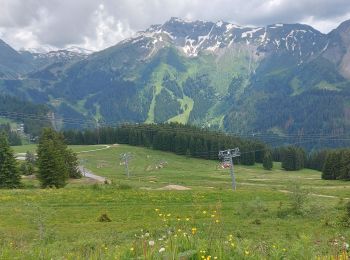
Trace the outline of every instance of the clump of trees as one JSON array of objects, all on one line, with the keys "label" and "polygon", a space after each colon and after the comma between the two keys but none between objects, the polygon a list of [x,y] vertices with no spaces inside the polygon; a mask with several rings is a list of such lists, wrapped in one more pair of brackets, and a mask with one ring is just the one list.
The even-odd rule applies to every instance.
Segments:
[{"label": "clump of trees", "polygon": [[17,165],[16,159],[15,158],[14,153],[9,144],[7,137],[4,133],[1,133],[0,136],[0,188],[17,188],[21,186],[21,181],[20,183],[21,178]]},{"label": "clump of trees", "polygon": [[16,132],[14,130],[13,132],[9,123],[5,123],[7,124],[0,124],[0,132],[2,132],[6,134],[8,141],[11,146],[21,145],[22,143],[22,141],[20,135]]},{"label": "clump of trees", "polygon": [[44,128],[41,137],[40,135],[37,153],[38,157],[37,161],[38,171],[37,176],[43,188],[50,187],[60,188],[65,186],[67,182],[68,178],[81,178],[81,175],[78,168],[77,156],[72,150],[68,149],[67,145],[65,142],[63,134],[57,132],[50,128]]},{"label": "clump of trees", "polygon": [[282,168],[286,170],[287,171],[295,171],[303,169],[306,158],[306,154],[304,150],[302,148],[294,146],[289,146],[284,149],[282,156]]},{"label": "clump of trees", "polygon": [[350,180],[350,150],[348,149],[342,149],[340,150],[336,150],[328,151],[322,172],[322,178],[328,180]]}]

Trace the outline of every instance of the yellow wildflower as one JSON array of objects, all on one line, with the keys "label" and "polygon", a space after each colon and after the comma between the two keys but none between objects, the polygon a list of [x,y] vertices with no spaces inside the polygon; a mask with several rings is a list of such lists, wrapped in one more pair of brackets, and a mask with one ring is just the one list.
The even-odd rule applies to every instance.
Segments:
[{"label": "yellow wildflower", "polygon": [[197,229],[198,228],[193,227],[192,230],[192,234],[194,235],[196,233]]}]

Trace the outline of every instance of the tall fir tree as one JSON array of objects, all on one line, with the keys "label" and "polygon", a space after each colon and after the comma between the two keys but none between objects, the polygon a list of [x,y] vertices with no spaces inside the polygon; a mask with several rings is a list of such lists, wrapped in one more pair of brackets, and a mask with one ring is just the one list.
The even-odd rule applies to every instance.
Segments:
[{"label": "tall fir tree", "polygon": [[289,146],[284,150],[282,158],[282,168],[286,170],[287,171],[295,171],[300,170],[305,167],[304,166],[305,154],[304,150],[298,147],[293,146]]},{"label": "tall fir tree", "polygon": [[54,187],[59,188],[64,187],[69,176],[69,171],[65,159],[65,149],[66,147],[60,135],[59,135],[53,130],[49,128],[45,128],[40,137],[37,151],[38,157],[37,161],[39,170],[38,171],[38,179],[40,180],[42,188],[50,187]]},{"label": "tall fir tree", "polygon": [[273,162],[272,155],[270,151],[265,151],[263,158],[263,166],[265,170],[271,170],[273,167]]},{"label": "tall fir tree", "polygon": [[17,169],[17,164],[13,151],[10,146],[7,138],[5,134],[1,133],[0,136],[0,188],[16,188],[20,187],[21,183],[20,182],[21,176],[20,176],[18,168]]}]

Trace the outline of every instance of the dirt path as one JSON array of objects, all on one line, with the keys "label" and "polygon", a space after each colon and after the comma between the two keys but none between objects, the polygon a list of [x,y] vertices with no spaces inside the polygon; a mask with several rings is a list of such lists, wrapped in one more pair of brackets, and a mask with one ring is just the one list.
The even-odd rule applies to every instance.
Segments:
[{"label": "dirt path", "polygon": [[78,154],[82,153],[86,153],[98,151],[105,150],[111,148],[111,146],[109,145],[104,145],[105,147],[97,149],[89,150],[84,151],[76,152]]},{"label": "dirt path", "polygon": [[[265,184],[247,183],[238,183],[241,185],[255,186],[274,187],[280,187],[285,185],[273,184]],[[339,199],[342,197],[331,195],[327,195],[312,193],[309,194],[309,195],[318,197],[327,198]],[[291,191],[285,190],[278,190],[279,192],[286,193],[292,193]],[[350,200],[350,198],[346,198],[348,197],[342,199]]]},{"label": "dirt path", "polygon": [[107,178],[93,174],[91,171],[82,166],[79,166],[79,169],[83,176],[97,181],[102,183],[109,182]]}]

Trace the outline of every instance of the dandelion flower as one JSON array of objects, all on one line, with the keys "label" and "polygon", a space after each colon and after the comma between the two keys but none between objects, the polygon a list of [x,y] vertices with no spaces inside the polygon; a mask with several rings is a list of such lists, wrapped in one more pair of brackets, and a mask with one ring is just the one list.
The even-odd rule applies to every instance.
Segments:
[{"label": "dandelion flower", "polygon": [[217,256],[214,256],[214,258],[215,260],[218,259]]},{"label": "dandelion flower", "polygon": [[201,212],[204,214],[206,214],[208,212],[204,210],[204,211]]},{"label": "dandelion flower", "polygon": [[183,230],[179,229],[176,231],[180,232]]},{"label": "dandelion flower", "polygon": [[247,250],[245,250],[245,255],[249,255],[249,251]]},{"label": "dandelion flower", "polygon": [[218,223],[221,221],[218,219],[216,219],[215,222]]},{"label": "dandelion flower", "polygon": [[196,233],[197,229],[198,228],[193,227],[192,230],[191,230],[193,235]]},{"label": "dandelion flower", "polygon": [[159,215],[158,213],[159,217],[160,217],[164,216],[163,215],[161,212]]},{"label": "dandelion flower", "polygon": [[157,212],[159,212],[159,209],[157,208],[154,210]]},{"label": "dandelion flower", "polygon": [[152,240],[150,240],[148,244],[150,245],[148,246],[154,246],[155,244],[156,243]]},{"label": "dandelion flower", "polygon": [[131,246],[130,251],[134,251],[134,248],[132,247]]},{"label": "dandelion flower", "polygon": [[171,216],[170,212],[168,215],[167,213],[167,217],[170,217]]},{"label": "dandelion flower", "polygon": [[214,218],[216,216],[213,214],[212,213],[211,218]]},{"label": "dandelion flower", "polygon": [[186,220],[187,221],[189,221],[191,219],[187,217]]}]

